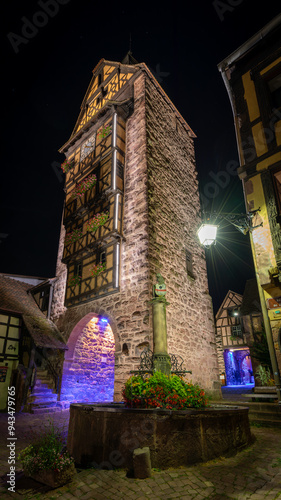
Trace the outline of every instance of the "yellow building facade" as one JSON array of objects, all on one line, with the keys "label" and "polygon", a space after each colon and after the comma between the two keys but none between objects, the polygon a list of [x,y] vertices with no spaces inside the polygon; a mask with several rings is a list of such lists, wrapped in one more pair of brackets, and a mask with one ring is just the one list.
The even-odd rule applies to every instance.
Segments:
[{"label": "yellow building facade", "polygon": [[276,384],[280,383],[281,356],[280,351],[281,325],[281,232],[280,228],[281,218],[281,15],[279,15],[218,65],[230,99],[233,112],[240,163],[238,173],[243,185],[246,208],[247,212],[258,210],[252,220],[252,226],[256,228],[251,232],[250,237],[263,314],[269,345]]}]

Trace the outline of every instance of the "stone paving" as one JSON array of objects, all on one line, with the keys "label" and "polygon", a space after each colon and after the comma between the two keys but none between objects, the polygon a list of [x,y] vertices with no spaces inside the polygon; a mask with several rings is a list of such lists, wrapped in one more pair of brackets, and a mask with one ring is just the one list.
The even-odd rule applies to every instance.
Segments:
[{"label": "stone paving", "polygon": [[[251,446],[239,452],[233,457],[224,457],[194,466],[163,470],[154,470],[151,478],[139,480],[127,476],[127,470],[99,470],[95,469],[79,470],[72,482],[64,486],[53,490],[34,481],[25,479],[21,471],[21,464],[17,462],[16,493],[8,492],[6,482],[9,466],[7,462],[9,454],[7,446],[7,415],[2,413],[0,417],[0,500],[12,499],[27,500],[55,499],[68,500],[78,499],[85,500],[113,500],[124,499],[133,500],[156,499],[165,500],[180,499],[184,500],[193,499],[197,500],[206,499],[218,500],[222,499],[281,500],[281,429],[271,428],[251,427],[255,440]],[[65,410],[51,415],[46,414],[37,416],[28,414],[16,414],[17,453],[28,444],[27,432],[29,427],[39,432],[45,422],[51,419],[66,432],[69,418],[69,411]]]}]

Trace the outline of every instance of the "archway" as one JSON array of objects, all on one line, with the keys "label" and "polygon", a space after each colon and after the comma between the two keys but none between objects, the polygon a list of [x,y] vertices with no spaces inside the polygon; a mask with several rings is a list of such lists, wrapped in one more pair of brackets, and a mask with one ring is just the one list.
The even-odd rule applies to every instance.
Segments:
[{"label": "archway", "polygon": [[226,385],[237,386],[250,384],[254,383],[252,366],[249,349],[245,348],[239,349],[224,349],[224,357],[226,377]]},{"label": "archway", "polygon": [[114,379],[115,342],[112,330],[107,318],[92,314],[88,314],[76,325],[72,331],[67,344],[69,348],[65,356],[62,380],[61,393],[61,401],[76,402],[98,402],[113,401]]}]

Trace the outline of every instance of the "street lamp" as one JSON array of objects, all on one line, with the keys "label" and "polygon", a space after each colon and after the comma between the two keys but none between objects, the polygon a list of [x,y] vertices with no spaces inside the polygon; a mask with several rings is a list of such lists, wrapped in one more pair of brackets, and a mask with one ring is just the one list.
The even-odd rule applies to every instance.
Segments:
[{"label": "street lamp", "polygon": [[213,244],[215,244],[216,240],[218,225],[213,223],[220,219],[225,220],[234,227],[245,235],[250,231],[262,225],[262,223],[256,226],[252,226],[252,220],[254,216],[260,209],[260,208],[249,212],[245,214],[241,213],[213,213],[208,215],[207,218],[205,215],[206,220],[200,227],[197,232],[198,237],[200,242],[205,248],[209,248]]},{"label": "street lamp", "polygon": [[267,310],[263,289],[260,282],[259,275],[257,271],[256,259],[254,247],[251,233],[254,229],[263,225],[263,223],[253,226],[252,221],[255,214],[261,210],[259,208],[245,214],[229,213],[213,213],[207,217],[207,219],[200,227],[197,233],[200,243],[206,248],[210,248],[210,246],[216,242],[216,238],[218,225],[213,224],[219,219],[226,220],[229,224],[233,225],[241,232],[246,235],[249,231],[253,257],[255,266],[255,271],[261,306],[261,308],[264,325],[271,362],[276,388],[278,401],[280,402],[281,398],[280,388],[281,384],[279,372],[271,328]]}]

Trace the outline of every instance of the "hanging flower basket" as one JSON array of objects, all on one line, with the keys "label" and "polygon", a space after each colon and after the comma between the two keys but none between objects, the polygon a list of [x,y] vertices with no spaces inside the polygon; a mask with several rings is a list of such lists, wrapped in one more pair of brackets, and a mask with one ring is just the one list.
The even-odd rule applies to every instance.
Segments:
[{"label": "hanging flower basket", "polygon": [[76,229],[69,233],[66,233],[65,240],[65,246],[66,246],[80,239],[83,235],[83,233],[81,229]]},{"label": "hanging flower basket", "polygon": [[64,173],[66,173],[73,168],[75,163],[74,162],[73,160],[65,160],[61,165],[61,167]]},{"label": "hanging flower basket", "polygon": [[112,126],[110,125],[106,126],[106,127],[104,126],[100,127],[100,128],[97,133],[98,138],[101,139],[102,139],[108,136],[112,129]]},{"label": "hanging flower basket", "polygon": [[106,271],[106,263],[100,263],[98,264],[93,266],[93,268],[91,270],[91,274],[94,278],[95,277],[99,275],[105,271]]},{"label": "hanging flower basket", "polygon": [[97,180],[96,175],[94,174],[92,174],[79,183],[75,188],[72,194],[72,197],[76,199],[78,199],[82,197],[86,191],[92,188],[96,184]]},{"label": "hanging flower basket", "polygon": [[109,217],[109,213],[107,212],[103,212],[101,213],[95,214],[95,216],[91,219],[87,221],[86,226],[86,231],[91,232],[95,232],[98,228],[99,227],[104,225],[108,219]]},{"label": "hanging flower basket", "polygon": [[79,284],[80,284],[81,280],[82,280],[82,276],[75,275],[77,276],[74,276],[68,280],[68,286],[73,287],[71,286],[75,286]]}]

